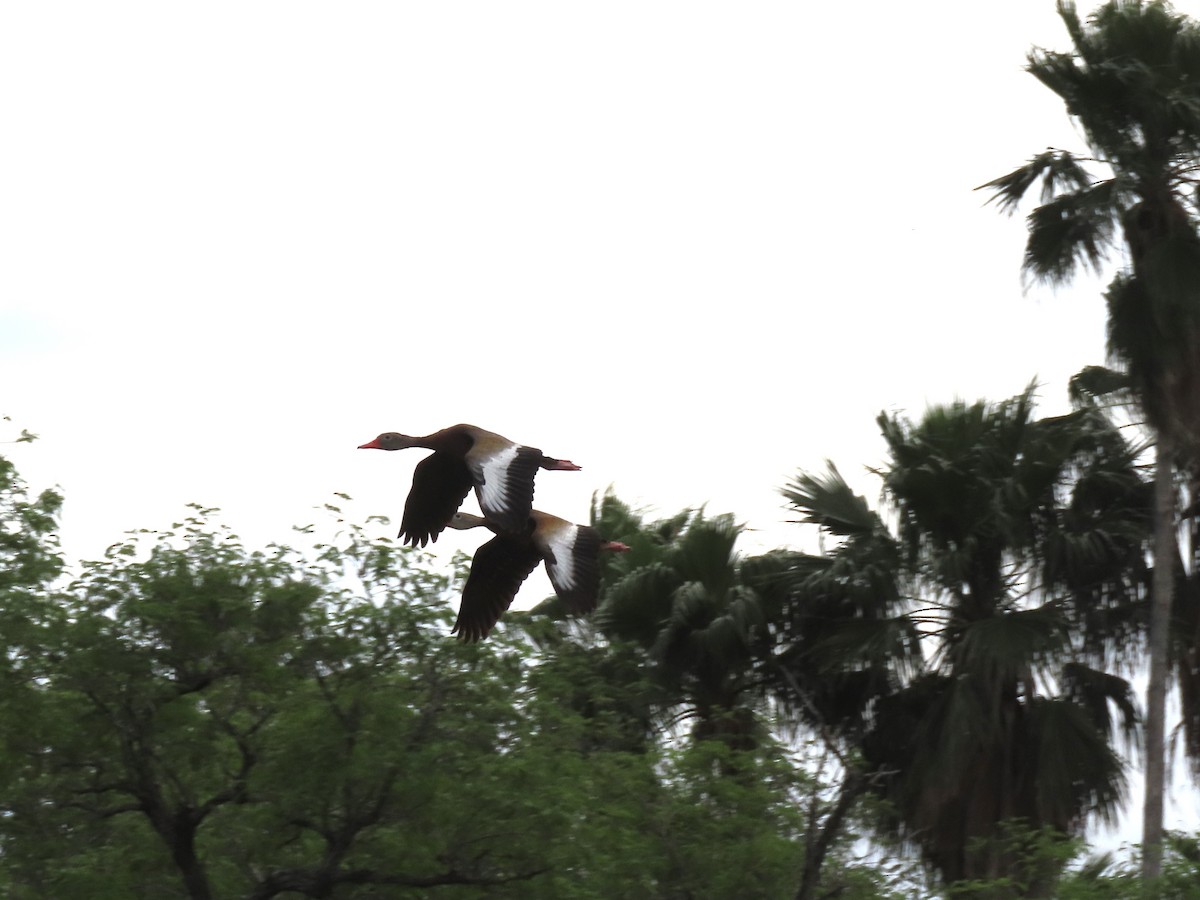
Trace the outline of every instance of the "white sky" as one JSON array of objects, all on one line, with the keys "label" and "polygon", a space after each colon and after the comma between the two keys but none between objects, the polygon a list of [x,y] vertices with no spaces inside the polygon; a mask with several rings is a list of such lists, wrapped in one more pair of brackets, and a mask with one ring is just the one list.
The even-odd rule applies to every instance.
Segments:
[{"label": "white sky", "polygon": [[[846,4],[667,2],[236,3],[4,3],[0,12],[0,413],[42,436],[36,444],[0,447],[36,487],[59,483],[67,495],[63,540],[69,556],[95,558],[127,529],[169,527],[190,500],[217,507],[251,545],[284,540],[337,490],[354,496],[353,515],[399,515],[418,453],[357,452],[354,447],[387,429],[419,434],[465,420],[583,465],[582,473],[542,473],[537,507],[585,522],[591,493],[612,484],[622,498],[666,515],[689,505],[734,513],[752,528],[748,553],[802,541],[777,492],[798,468],[819,469],[829,457],[873,500],[879,486],[861,472],[884,454],[874,419],[881,409],[919,415],[927,403],[1011,396],[1038,377],[1046,415],[1066,409],[1066,378],[1104,357],[1103,277],[1057,292],[1020,285],[1023,218],[1003,218],[972,188],[1016,167],[1047,146],[1080,147],[1060,102],[1022,69],[1031,45],[1066,49],[1069,41],[1050,0]],[[528,606],[550,592],[540,574],[517,601]],[[470,532],[438,543],[470,550],[481,538]],[[1175,7],[1200,16],[1200,0]]]}]

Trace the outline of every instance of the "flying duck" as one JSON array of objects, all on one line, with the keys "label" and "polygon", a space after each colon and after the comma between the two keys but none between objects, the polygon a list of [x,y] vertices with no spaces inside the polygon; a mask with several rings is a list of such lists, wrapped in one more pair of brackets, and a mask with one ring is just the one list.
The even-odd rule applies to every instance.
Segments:
[{"label": "flying duck", "polygon": [[468,644],[485,638],[511,603],[520,586],[542,560],[552,586],[569,611],[578,615],[590,612],[597,606],[600,574],[599,555],[601,551],[625,552],[631,548],[624,543],[604,540],[594,528],[575,523],[532,509],[522,532],[500,532],[489,520],[466,513],[455,513],[448,524],[451,528],[462,530],[481,526],[491,529],[497,535],[476,550],[464,589],[458,616],[452,632]]},{"label": "flying duck", "polygon": [[502,436],[468,424],[459,424],[425,436],[409,436],[389,431],[362,445],[358,449],[398,450],[417,447],[435,451],[415,466],[412,486],[406,501],[399,537],[412,546],[424,546],[439,535],[473,487],[487,523],[502,532],[523,532],[531,512],[536,469],[579,471],[580,467],[567,460],[549,458],[538,449],[518,444]]}]

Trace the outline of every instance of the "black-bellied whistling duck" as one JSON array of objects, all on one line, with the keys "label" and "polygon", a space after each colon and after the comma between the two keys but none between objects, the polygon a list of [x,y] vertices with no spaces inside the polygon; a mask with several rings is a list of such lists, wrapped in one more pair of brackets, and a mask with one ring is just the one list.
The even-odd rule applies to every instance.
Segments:
[{"label": "black-bellied whistling duck", "polygon": [[[597,606],[600,574],[599,555],[601,551],[623,552],[631,549],[624,543],[604,540],[593,527],[576,524],[532,509],[522,533],[500,533],[476,550],[464,589],[458,616],[452,632],[468,643],[485,638],[511,603],[520,586],[540,561],[544,561],[547,573],[555,592],[571,613],[579,615],[592,611]],[[482,526],[497,531],[490,521],[461,511],[452,517],[449,526],[460,530]]]},{"label": "black-bellied whistling duck", "polygon": [[486,520],[502,532],[524,532],[532,506],[536,469],[578,471],[580,467],[568,461],[546,457],[540,449],[519,445],[499,435],[471,425],[459,424],[425,436],[410,436],[397,433],[384,433],[358,448],[396,450],[417,447],[433,450],[433,454],[420,462],[414,470],[413,483],[405,505],[400,533],[405,543],[418,546],[435,541],[473,487]]}]

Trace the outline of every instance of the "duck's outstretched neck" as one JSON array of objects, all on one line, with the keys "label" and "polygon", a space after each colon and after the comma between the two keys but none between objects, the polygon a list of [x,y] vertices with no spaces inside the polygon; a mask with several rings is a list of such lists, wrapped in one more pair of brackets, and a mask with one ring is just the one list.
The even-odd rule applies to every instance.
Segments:
[{"label": "duck's outstretched neck", "polygon": [[448,527],[458,530],[465,530],[477,527],[486,527],[489,523],[482,517],[468,513],[456,512],[449,522]]}]

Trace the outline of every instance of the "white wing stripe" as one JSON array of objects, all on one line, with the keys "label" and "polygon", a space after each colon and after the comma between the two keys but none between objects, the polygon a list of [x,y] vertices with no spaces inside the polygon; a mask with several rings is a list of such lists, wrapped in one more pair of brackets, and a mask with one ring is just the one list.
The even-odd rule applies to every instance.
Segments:
[{"label": "white wing stripe", "polygon": [[483,483],[478,490],[479,502],[485,513],[500,514],[507,509],[510,501],[509,468],[512,462],[516,459],[519,448],[514,445],[505,447],[482,460],[479,465]]},{"label": "white wing stripe", "polygon": [[579,529],[577,525],[571,524],[570,526],[554,530],[546,544],[553,555],[554,563],[546,559],[546,569],[551,581],[557,590],[570,591],[576,586],[578,575],[574,554],[574,547]]}]

